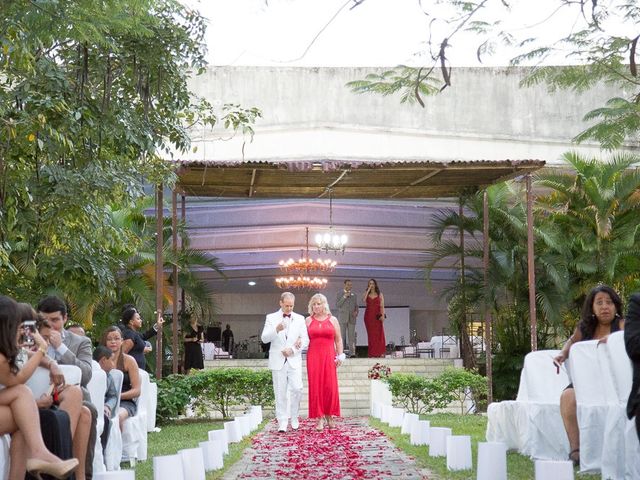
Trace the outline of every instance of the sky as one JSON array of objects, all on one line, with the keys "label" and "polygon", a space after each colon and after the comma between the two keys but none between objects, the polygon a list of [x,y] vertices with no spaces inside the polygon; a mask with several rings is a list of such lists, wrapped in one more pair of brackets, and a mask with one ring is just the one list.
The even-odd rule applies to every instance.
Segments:
[{"label": "sky", "polygon": [[[436,17],[442,18],[443,7],[433,7],[434,0],[366,0],[351,10],[354,0],[181,0],[186,4],[199,10],[210,21],[207,36],[209,63],[213,65],[302,66],[394,66],[399,64],[424,65],[429,23]],[[487,10],[484,19],[491,22],[500,17],[520,38],[539,37],[552,43],[569,29],[580,26],[580,17],[575,10],[562,9],[550,18],[559,0],[522,0],[514,2],[511,10],[507,14],[500,0],[493,0],[494,8]],[[457,33],[447,54],[453,66],[489,66],[506,65],[514,51],[502,50],[491,56],[485,56],[481,64],[476,57],[476,49],[481,42],[475,34]],[[453,27],[436,20],[434,29],[439,39],[449,35]],[[564,63],[560,56],[556,63]],[[429,9],[427,15],[422,8]]]}]

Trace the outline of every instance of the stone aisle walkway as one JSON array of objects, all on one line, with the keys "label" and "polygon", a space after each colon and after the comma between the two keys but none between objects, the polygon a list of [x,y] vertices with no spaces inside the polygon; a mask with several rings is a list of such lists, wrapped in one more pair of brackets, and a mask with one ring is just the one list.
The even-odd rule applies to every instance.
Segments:
[{"label": "stone aisle walkway", "polygon": [[427,471],[419,468],[414,460],[399,450],[380,432],[370,427],[366,417],[338,418],[336,428],[317,432],[313,420],[303,420],[298,431],[277,432],[275,420],[269,423],[262,432],[254,437],[251,448],[247,449],[242,458],[224,475],[223,480],[242,479],[319,479],[346,480],[365,479],[369,480],[398,479],[414,480],[430,478]]}]

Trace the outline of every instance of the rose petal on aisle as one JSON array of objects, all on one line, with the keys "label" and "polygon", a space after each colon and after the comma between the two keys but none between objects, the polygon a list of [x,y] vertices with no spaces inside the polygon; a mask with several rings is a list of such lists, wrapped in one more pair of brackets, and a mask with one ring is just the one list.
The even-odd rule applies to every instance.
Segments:
[{"label": "rose petal on aisle", "polygon": [[407,478],[429,478],[407,457],[398,451],[382,433],[370,427],[366,418],[336,419],[336,428],[326,428],[321,432],[315,430],[316,422],[312,419],[301,421],[298,431],[290,430],[286,433],[279,433],[275,421],[270,423],[263,432],[255,436],[252,443],[252,451],[249,464],[238,477],[243,479],[254,478],[271,478],[284,479],[293,478],[318,479],[386,479],[398,477]]}]

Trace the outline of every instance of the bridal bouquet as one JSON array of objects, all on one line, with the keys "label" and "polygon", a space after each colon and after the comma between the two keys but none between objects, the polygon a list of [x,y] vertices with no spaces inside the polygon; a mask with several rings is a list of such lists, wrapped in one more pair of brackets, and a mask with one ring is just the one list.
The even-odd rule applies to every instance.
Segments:
[{"label": "bridal bouquet", "polygon": [[368,371],[368,379],[382,379],[387,378],[391,373],[391,369],[387,366],[379,363],[375,363]]}]

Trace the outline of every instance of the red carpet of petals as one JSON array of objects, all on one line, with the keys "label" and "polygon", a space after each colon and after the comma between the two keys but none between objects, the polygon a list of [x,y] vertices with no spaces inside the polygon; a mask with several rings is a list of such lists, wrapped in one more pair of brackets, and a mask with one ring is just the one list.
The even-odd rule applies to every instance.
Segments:
[{"label": "red carpet of petals", "polygon": [[322,432],[315,431],[315,420],[301,420],[299,430],[295,431],[289,429],[287,433],[278,433],[275,422],[270,423],[263,432],[254,437],[248,465],[238,477],[244,479],[272,478],[279,479],[365,479],[369,480],[394,478],[413,479],[426,478],[412,462],[402,455],[397,450],[382,433],[369,427],[365,418],[337,419],[335,428],[330,429],[325,426]]}]

